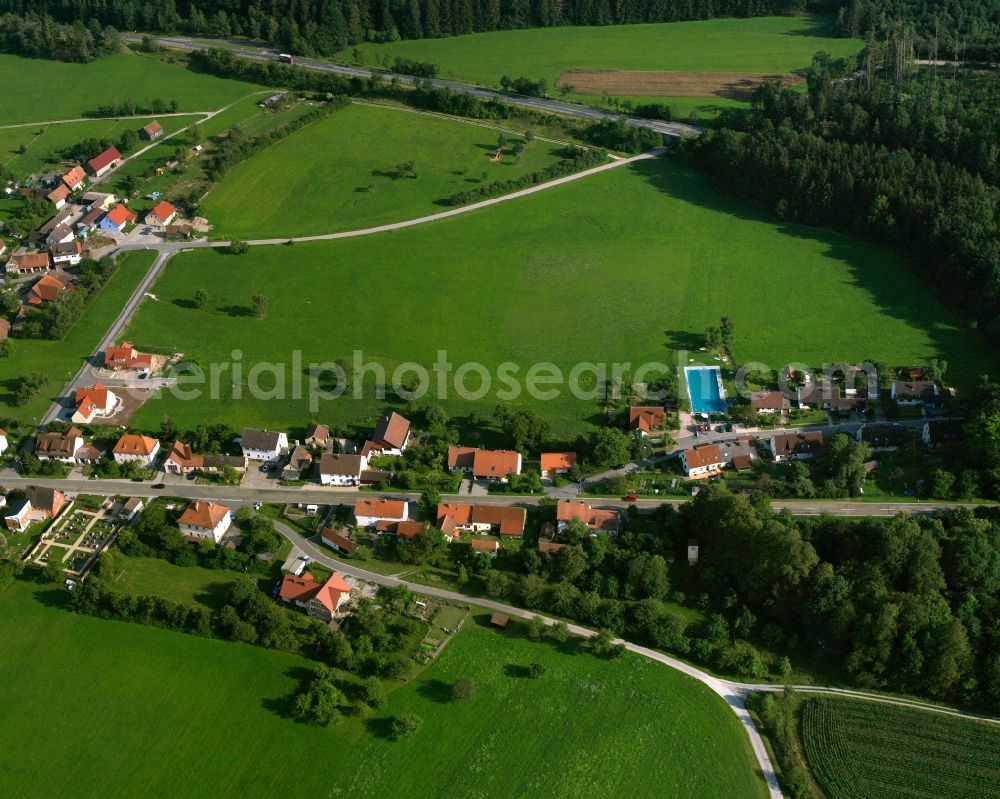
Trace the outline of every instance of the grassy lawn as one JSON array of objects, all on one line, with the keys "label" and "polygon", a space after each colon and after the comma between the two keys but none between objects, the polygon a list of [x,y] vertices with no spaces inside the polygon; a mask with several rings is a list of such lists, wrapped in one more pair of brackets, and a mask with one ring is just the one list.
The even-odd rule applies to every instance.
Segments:
[{"label": "grassy lawn", "polygon": [[951,799],[1000,797],[1000,726],[945,716],[930,712],[838,698],[814,698],[806,701],[802,711],[802,740],[810,768],[829,799],[851,799],[862,796],[872,799]]},{"label": "grassy lawn", "polygon": [[[39,170],[56,169],[67,161],[58,155],[60,151],[89,138],[118,140],[124,130],[131,128],[137,130],[154,118],[160,121],[166,135],[199,119],[198,115],[138,117],[126,120],[104,120],[0,129],[0,162],[15,175],[25,176]],[[17,151],[23,145],[27,147],[26,152],[22,154]],[[140,140],[140,149],[149,143],[144,140]]]},{"label": "grassy lawn", "polygon": [[[748,799],[767,795],[756,774],[748,742],[732,712],[703,686],[658,664],[631,656],[618,661],[604,661],[503,635],[471,620],[425,672],[392,694],[388,707],[368,723],[353,718],[332,729],[314,729],[285,718],[291,695],[310,662],[287,654],[139,626],[72,615],[61,609],[66,593],[19,582],[0,595],[0,690],[5,720],[0,727],[0,766],[9,795],[85,796],[273,796],[277,790],[291,796],[521,797],[569,797],[591,792],[622,796],[641,783],[644,794],[702,799]],[[414,737],[398,743],[383,738],[388,716],[416,713],[425,721]],[[446,700],[448,685],[461,674],[475,681],[475,698],[460,704]],[[519,676],[528,663],[543,662],[548,672],[538,681]],[[51,704],[52,685],[60,686],[59,713],[39,713]]]},{"label": "grassy lawn", "polygon": [[215,110],[259,88],[251,84],[194,73],[181,66],[168,64],[163,61],[131,53],[124,52],[85,64],[67,63],[42,59],[32,59],[0,54],[0,106],[3,110],[2,124],[76,118],[110,101],[132,99],[141,104],[153,98],[178,101],[178,111],[210,111]]},{"label": "grassy lawn", "polygon": [[[303,369],[362,351],[364,360],[384,364],[389,377],[398,364],[412,360],[430,367],[444,348],[453,367],[473,361],[486,365],[494,375],[492,389],[479,401],[458,399],[451,379],[443,404],[452,415],[491,411],[501,388],[494,371],[504,361],[520,365],[522,378],[529,363],[551,361],[567,373],[579,361],[677,364],[678,352],[699,347],[703,330],[729,314],[735,321],[734,349],[740,361],[760,361],[776,369],[791,361],[814,364],[875,358],[890,364],[923,363],[936,356],[949,361],[949,378],[965,388],[996,367],[996,358],[931,296],[904,264],[887,252],[844,236],[761,218],[715,192],[703,180],[669,160],[638,163],[463,216],[402,231],[350,240],[257,248],[240,257],[205,251],[180,254],[169,264],[155,290],[161,301],[143,303],[128,332],[132,341],[186,352],[206,366],[242,351],[241,399],[235,399],[230,374],[225,371],[218,399],[150,401],[135,419],[153,429],[166,412],[185,429],[216,421],[242,425],[307,425],[312,416],[328,423],[374,424],[387,403],[367,391],[365,400],[320,401],[318,414],[311,414],[307,399],[290,399],[299,370],[287,371],[285,401],[252,400],[247,373],[255,362],[291,363],[293,351],[301,351]],[[577,399],[564,390],[559,398],[542,402],[524,393],[510,404],[535,407],[550,419],[555,434],[573,434],[601,417],[598,402]],[[249,310],[253,293],[268,297],[268,316],[259,320]],[[190,301],[198,288],[207,291],[208,302],[198,311]],[[481,386],[475,373],[466,380],[469,391]],[[274,380],[265,374],[259,385],[270,388]]]},{"label": "grassy lawn", "polygon": [[[498,161],[491,161],[498,139],[498,129],[392,108],[355,104],[311,125],[236,167],[206,197],[200,210],[215,226],[214,235],[248,238],[306,235],[360,228],[416,217],[446,209],[435,202],[456,193],[490,182],[516,178],[559,160],[560,145],[537,140],[526,143],[525,151],[516,159],[508,150]],[[400,176],[395,165],[412,160],[416,177]],[[507,135],[511,143],[521,138]]]},{"label": "grassy lawn", "polygon": [[[822,49],[837,57],[852,55],[862,48],[861,40],[836,38],[829,21],[805,16],[710,20],[686,22],[590,27],[572,26],[492,32],[445,38],[358,45],[364,64],[378,66],[399,56],[439,64],[441,77],[460,79],[496,87],[502,75],[546,78],[551,88],[559,76],[568,69],[598,70],[791,72],[808,66],[814,53]],[[344,58],[352,58],[353,47],[341,53]]]},{"label": "grassy lawn", "polygon": [[132,594],[148,594],[161,596],[171,600],[188,604],[200,604],[214,610],[225,604],[225,597],[229,585],[242,575],[197,567],[184,567],[176,566],[163,559],[152,557],[124,557],[125,569],[118,581],[120,587]]},{"label": "grassy lawn", "polygon": [[[154,258],[153,252],[138,251],[120,255],[118,271],[98,293],[91,297],[89,306],[67,336],[61,340],[17,339],[13,341],[13,354],[0,360],[0,403],[5,417],[24,423],[38,421],[65,383],[79,368],[83,360],[93,353],[97,343],[120,312],[126,301],[146,273]],[[41,392],[23,406],[15,406],[12,402],[19,375],[41,372],[49,379]]]}]

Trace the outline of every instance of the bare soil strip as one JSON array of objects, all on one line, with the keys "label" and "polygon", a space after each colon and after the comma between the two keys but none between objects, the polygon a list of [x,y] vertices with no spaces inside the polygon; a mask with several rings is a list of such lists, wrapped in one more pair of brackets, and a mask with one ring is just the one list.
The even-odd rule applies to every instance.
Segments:
[{"label": "bare soil strip", "polygon": [[724,97],[748,101],[754,88],[768,81],[778,80],[785,86],[790,86],[804,79],[794,74],[738,72],[629,71],[605,70],[585,70],[571,69],[563,73],[556,81],[557,86],[572,85],[576,92],[584,94],[639,95],[660,96]]}]

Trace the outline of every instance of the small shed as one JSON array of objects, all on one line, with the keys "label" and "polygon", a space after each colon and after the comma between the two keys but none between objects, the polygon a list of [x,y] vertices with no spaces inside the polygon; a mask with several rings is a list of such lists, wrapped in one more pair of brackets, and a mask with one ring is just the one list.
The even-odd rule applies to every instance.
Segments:
[{"label": "small shed", "polygon": [[509,623],[509,619],[506,615],[500,614],[493,614],[490,619],[490,623],[491,625],[500,629],[506,629]]}]

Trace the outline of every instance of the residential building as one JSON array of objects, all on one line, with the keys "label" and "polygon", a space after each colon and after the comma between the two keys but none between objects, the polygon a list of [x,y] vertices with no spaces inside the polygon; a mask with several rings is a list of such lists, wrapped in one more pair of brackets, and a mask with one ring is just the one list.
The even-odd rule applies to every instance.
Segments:
[{"label": "residential building", "polygon": [[85,443],[82,447],[79,448],[74,456],[74,463],[81,465],[94,465],[101,461],[105,455],[105,451],[94,445]]},{"label": "residential building", "polygon": [[175,441],[163,464],[164,472],[170,474],[188,474],[194,471],[201,469],[204,464],[204,460],[202,456],[194,454],[190,445],[181,441]]},{"label": "residential building", "polygon": [[436,526],[449,538],[456,538],[463,532],[479,534],[497,533],[502,536],[521,537],[524,531],[526,514],[524,508],[483,505],[471,505],[463,503],[438,503],[437,514]]},{"label": "residential building", "polygon": [[682,467],[687,477],[695,479],[713,476],[719,473],[726,465],[718,446],[714,443],[700,445],[683,450],[680,455]]},{"label": "residential building", "polygon": [[559,500],[557,507],[557,530],[562,533],[574,519],[583,523],[594,533],[600,532],[612,534],[616,534],[619,530],[620,519],[617,511],[593,508],[590,504],[575,500]]},{"label": "residential building", "polygon": [[360,527],[374,527],[379,521],[396,522],[408,520],[409,516],[409,503],[404,500],[393,500],[382,498],[358,498],[355,502],[354,508],[355,524]]},{"label": "residential building", "polygon": [[482,552],[487,554],[491,557],[495,557],[499,549],[499,541],[495,539],[479,538],[474,538],[469,542],[471,547],[474,552]]},{"label": "residential building", "polygon": [[82,257],[83,245],[77,238],[72,241],[51,246],[49,250],[54,265],[61,266],[74,266],[79,265]]},{"label": "residential building", "polygon": [[48,252],[17,252],[11,255],[7,262],[5,267],[7,274],[16,274],[23,275],[44,272],[54,268]]},{"label": "residential building", "polygon": [[36,486],[31,486],[26,489],[26,496],[32,507],[31,515],[33,520],[44,521],[55,517],[66,503],[66,496],[62,491],[52,488]]},{"label": "residential building", "polygon": [[160,449],[160,443],[157,439],[137,434],[123,434],[118,441],[112,451],[114,460],[120,464],[133,463],[146,467],[151,467],[155,461]]},{"label": "residential building", "polygon": [[97,383],[93,386],[76,388],[74,402],[76,409],[71,420],[76,424],[89,424],[94,418],[111,416],[117,409],[119,404],[119,398],[109,389],[101,383]]},{"label": "residential building", "polygon": [[330,430],[327,425],[317,424],[310,425],[304,440],[307,445],[321,448],[325,448],[330,440]]},{"label": "residential building", "polygon": [[149,354],[138,352],[129,341],[125,341],[120,345],[113,345],[107,348],[104,353],[104,366],[115,371],[126,369],[132,369],[147,370],[152,368],[153,362],[153,356]]},{"label": "residential building", "polygon": [[78,237],[86,237],[95,230],[98,224],[105,213],[103,209],[96,208],[86,212],[75,224]]},{"label": "residential building", "polygon": [[638,431],[644,436],[656,430],[662,429],[665,423],[666,412],[663,406],[635,406],[629,408],[629,425],[630,429]]},{"label": "residential building", "polygon": [[95,191],[91,191],[83,194],[81,198],[82,202],[88,206],[91,210],[101,210],[105,211],[111,208],[117,201],[117,196],[113,193],[108,193]]},{"label": "residential building", "polygon": [[113,145],[86,163],[87,172],[93,177],[100,177],[106,174],[120,164],[122,158],[121,153]]},{"label": "residential building", "polygon": [[751,468],[752,463],[756,456],[751,437],[747,435],[743,435],[731,440],[715,442],[724,465],[738,471]]},{"label": "residential building", "polygon": [[186,222],[168,224],[164,226],[163,231],[164,237],[168,239],[179,240],[190,238],[194,229],[192,225]]},{"label": "residential building", "polygon": [[64,292],[73,291],[72,287],[50,274],[45,274],[32,285],[27,294],[27,304],[31,306],[37,306],[45,302],[55,302]]},{"label": "residential building", "polygon": [[297,444],[291,453],[288,460],[283,469],[281,475],[282,479],[293,481],[302,479],[302,475],[304,471],[311,466],[313,458],[311,454],[303,445]]},{"label": "residential building", "polygon": [[80,430],[74,427],[64,433],[58,432],[51,432],[40,434],[36,437],[35,454],[39,460],[56,460],[67,463],[74,463],[74,457],[83,444],[83,436]]},{"label": "residential building", "polygon": [[867,444],[872,452],[894,452],[899,450],[908,439],[908,429],[902,425],[886,423],[887,424],[866,424],[861,426],[856,433],[856,439]]},{"label": "residential building", "polygon": [[64,207],[37,229],[28,234],[29,243],[36,247],[58,243],[65,239],[63,229],[68,227],[69,221],[73,214],[72,209]]},{"label": "residential building", "polygon": [[383,520],[376,523],[375,530],[376,536],[387,535],[392,535],[397,539],[406,542],[412,541],[422,532],[427,528],[426,523],[414,520],[396,521]]},{"label": "residential building", "polygon": [[6,529],[15,532],[23,532],[27,529],[31,522],[32,507],[30,502],[26,498],[15,505],[12,505],[4,520]]},{"label": "residential building", "polygon": [[370,458],[372,454],[383,455],[401,455],[408,445],[410,440],[410,421],[395,412],[391,412],[380,419],[375,428],[371,437],[365,444],[362,450],[362,454]]},{"label": "residential building", "polygon": [[240,441],[243,454],[249,459],[255,461],[274,462],[280,459],[283,454],[288,451],[289,446],[286,433],[252,428],[244,428]]},{"label": "residential building", "polygon": [[168,202],[164,201],[159,201],[145,217],[145,224],[155,226],[165,226],[173,222],[178,212],[176,208]]},{"label": "residential building", "polygon": [[241,473],[246,471],[248,466],[248,459],[243,455],[234,456],[226,455],[205,455],[201,456],[202,462],[202,471],[209,473],[220,473],[227,468],[233,469],[237,472]]},{"label": "residential building", "polygon": [[68,224],[60,224],[51,230],[44,239],[43,243],[47,246],[72,242],[74,236],[73,228]]},{"label": "residential building", "polygon": [[299,576],[284,574],[279,591],[281,601],[304,609],[309,616],[327,622],[332,621],[333,617],[341,611],[350,598],[351,588],[340,574],[334,571],[325,582],[320,583],[308,571]]},{"label": "residential building", "polygon": [[119,512],[119,517],[126,521],[131,521],[143,510],[143,502],[141,498],[137,497],[132,497],[126,501]]},{"label": "residential building", "polygon": [[9,443],[7,438],[7,434],[5,430],[0,429],[0,456],[9,448]]},{"label": "residential building", "polygon": [[156,119],[141,128],[139,133],[140,137],[150,141],[157,139],[163,134],[163,129],[161,125]]},{"label": "residential building", "polygon": [[540,460],[540,469],[542,477],[567,473],[576,464],[577,456],[575,452],[562,452],[558,453],[541,453]]},{"label": "residential building", "polygon": [[129,210],[125,205],[119,204],[110,210],[100,222],[100,228],[107,232],[118,233],[122,233],[127,225],[134,224],[138,216]]},{"label": "residential building", "polygon": [[502,450],[483,450],[474,448],[455,446],[449,446],[447,460],[448,469],[452,471],[461,470],[471,474],[478,479],[498,480],[503,481],[513,474],[520,474],[522,465],[522,456],[518,452]]},{"label": "residential building", "polygon": [[70,193],[69,188],[63,184],[60,183],[46,195],[46,199],[53,204],[56,209],[61,209],[65,205]]},{"label": "residential building", "polygon": [[216,545],[220,542],[232,523],[232,513],[229,507],[206,500],[197,499],[193,501],[178,519],[178,526],[180,530],[186,537],[204,540],[211,539]]},{"label": "residential building", "polygon": [[71,191],[76,191],[82,188],[86,179],[86,172],[81,166],[76,165],[61,177],[61,182]]},{"label": "residential building", "polygon": [[954,443],[964,438],[964,419],[942,419],[940,420],[931,420],[925,423],[922,430],[922,441],[929,446],[938,446],[943,444]]},{"label": "residential building", "polygon": [[824,444],[822,433],[816,432],[783,433],[777,434],[770,439],[770,449],[772,456],[776,462],[814,458],[822,452]]},{"label": "residential building", "polygon": [[367,458],[362,455],[356,455],[323,453],[320,458],[320,481],[322,485],[345,486],[355,486],[360,484],[362,474],[367,468]]},{"label": "residential building", "polygon": [[780,391],[760,391],[751,393],[750,404],[759,413],[781,413],[790,410],[790,400]]},{"label": "residential building", "polygon": [[890,396],[901,406],[913,406],[934,407],[938,405],[940,401],[939,389],[933,381],[919,380],[917,381],[894,381],[891,385]]},{"label": "residential building", "polygon": [[328,526],[325,526],[321,532],[321,538],[322,542],[339,552],[348,555],[352,554],[355,548],[355,543],[345,536],[336,532]]}]

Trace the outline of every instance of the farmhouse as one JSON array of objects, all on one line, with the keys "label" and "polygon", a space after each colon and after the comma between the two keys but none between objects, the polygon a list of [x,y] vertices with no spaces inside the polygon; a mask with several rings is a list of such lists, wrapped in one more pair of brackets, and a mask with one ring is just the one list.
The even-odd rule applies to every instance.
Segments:
[{"label": "farmhouse", "polygon": [[75,266],[79,264],[82,256],[83,246],[79,240],[75,239],[66,243],[56,244],[50,247],[50,252],[53,264],[63,266]]},{"label": "farmhouse", "polygon": [[107,348],[104,353],[104,361],[105,367],[116,371],[127,369],[150,369],[153,365],[153,355],[137,352],[130,342],[125,341],[120,345],[113,345]]},{"label": "farmhouse", "polygon": [[83,187],[86,177],[86,173],[81,166],[76,165],[61,177],[61,182],[71,191],[77,191]]},{"label": "farmhouse", "polygon": [[[68,228],[68,222],[74,213],[71,208],[63,208],[37,229],[28,234],[29,243],[34,246],[49,245],[70,240],[72,236],[72,230]],[[65,236],[68,230],[69,236]]]},{"label": "farmhouse", "polygon": [[559,532],[564,531],[573,520],[581,521],[593,532],[599,532],[615,534],[619,531],[619,515],[617,511],[611,510],[596,509],[587,503],[575,500],[560,500],[557,506],[557,528]]},{"label": "farmhouse", "polygon": [[662,429],[665,422],[666,412],[664,407],[660,406],[634,406],[629,409],[629,425],[630,429],[638,431],[642,434],[646,435],[655,430]]},{"label": "farmhouse", "polygon": [[964,436],[964,421],[959,419],[930,420],[924,424],[922,432],[922,441],[928,446],[937,446],[962,440]]},{"label": "farmhouse", "polygon": [[383,498],[358,498],[355,502],[354,510],[355,524],[360,527],[373,527],[380,522],[398,522],[407,520],[409,516],[408,502],[404,500],[391,500]]},{"label": "farmhouse", "polygon": [[351,589],[342,576],[335,571],[324,583],[318,582],[309,572],[305,572],[300,576],[285,573],[279,591],[280,601],[305,609],[308,616],[327,622],[331,621],[349,600]]},{"label": "farmhouse", "polygon": [[362,455],[355,455],[323,453],[320,458],[320,481],[322,485],[347,486],[357,486],[361,481],[362,472],[367,468],[367,459]]},{"label": "farmhouse", "polygon": [[156,119],[141,128],[139,134],[141,138],[151,141],[156,139],[163,135],[163,129],[161,125]]},{"label": "farmhouse", "polygon": [[46,195],[46,199],[53,204],[56,209],[61,209],[66,203],[66,201],[70,194],[69,188],[63,184],[59,184],[50,192]]},{"label": "farmhouse", "polygon": [[937,385],[930,381],[894,381],[891,386],[890,396],[901,406],[913,406],[934,407],[939,404],[940,398]]},{"label": "farmhouse", "polygon": [[27,295],[27,304],[31,306],[37,306],[44,302],[54,302],[65,292],[73,290],[71,286],[65,284],[51,274],[46,274],[39,278],[31,287]]},{"label": "farmhouse", "polygon": [[753,409],[760,413],[781,413],[790,409],[790,402],[781,391],[761,391],[751,393],[750,403]]},{"label": "farmhouse", "polygon": [[6,264],[6,273],[11,274],[25,275],[48,271],[54,267],[47,252],[22,252],[11,255]]},{"label": "farmhouse", "polygon": [[100,224],[101,229],[107,232],[121,233],[127,225],[134,223],[137,219],[137,215],[129,210],[126,206],[120,204],[112,208],[102,220]]},{"label": "farmhouse", "polygon": [[704,444],[683,450],[680,455],[682,467],[687,477],[694,479],[708,477],[718,474],[725,467],[725,461],[718,446],[714,444]]},{"label": "farmhouse", "polygon": [[177,215],[178,211],[173,205],[165,201],[159,201],[144,218],[147,225],[160,226],[165,226],[171,223]]},{"label": "farmhouse", "polygon": [[321,541],[340,553],[350,555],[355,550],[355,543],[348,538],[336,532],[328,526],[325,526],[321,532]]},{"label": "farmhouse", "polygon": [[72,463],[77,452],[83,445],[83,436],[80,430],[74,427],[65,433],[55,432],[44,433],[37,436],[35,446],[35,455],[40,460],[56,460],[68,463]]},{"label": "farmhouse", "polygon": [[562,452],[558,453],[541,453],[540,460],[540,469],[542,477],[557,474],[563,474],[569,471],[576,463],[577,457],[576,453],[570,452]]},{"label": "farmhouse", "polygon": [[232,513],[228,507],[212,502],[200,499],[195,501],[183,512],[178,521],[178,526],[180,530],[186,537],[201,540],[211,539],[216,545],[220,542],[232,523]]},{"label": "farmhouse", "polygon": [[470,505],[462,503],[439,503],[437,507],[437,526],[448,538],[455,538],[464,532],[480,534],[494,532],[504,536],[521,537],[524,532],[526,513],[523,508],[482,505]]},{"label": "farmhouse", "polygon": [[273,462],[278,460],[288,449],[288,442],[286,433],[250,428],[245,428],[240,439],[241,448],[244,454],[248,459],[256,461]]},{"label": "farmhouse", "polygon": [[121,163],[121,154],[113,145],[86,163],[86,167],[89,174],[93,177],[100,177],[112,170]]},{"label": "farmhouse", "polygon": [[112,415],[118,406],[119,402],[118,398],[114,393],[101,383],[97,383],[93,386],[76,388],[74,402],[76,408],[71,420],[76,424],[89,424],[94,418]]},{"label": "farmhouse", "polygon": [[157,439],[136,434],[123,434],[118,441],[112,451],[114,460],[120,464],[135,463],[147,467],[151,467],[160,449],[160,443]]},{"label": "farmhouse", "polygon": [[772,456],[776,462],[814,458],[822,451],[824,443],[822,433],[816,432],[785,433],[777,434],[770,439],[770,448]]},{"label": "farmhouse", "polygon": [[521,474],[522,458],[520,453],[512,451],[500,450],[483,450],[475,448],[456,446],[448,446],[447,464],[450,471],[461,470],[471,474],[476,478],[494,480],[505,480],[510,474]]},{"label": "farmhouse", "polygon": [[95,230],[100,220],[104,216],[104,211],[99,208],[95,208],[84,214],[75,224],[79,235],[85,237]]}]

